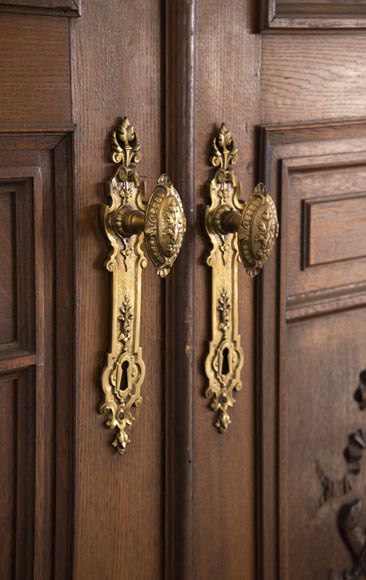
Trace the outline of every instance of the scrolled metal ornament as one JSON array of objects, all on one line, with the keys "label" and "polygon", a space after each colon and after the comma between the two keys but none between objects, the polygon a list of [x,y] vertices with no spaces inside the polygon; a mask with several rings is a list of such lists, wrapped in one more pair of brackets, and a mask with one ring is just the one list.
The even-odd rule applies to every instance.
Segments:
[{"label": "scrolled metal ornament", "polygon": [[231,422],[229,410],[235,403],[233,393],[243,388],[240,375],[244,362],[244,356],[238,331],[238,262],[242,261],[248,275],[253,277],[258,274],[271,253],[279,231],[277,215],[275,204],[263,184],[258,184],[246,203],[240,200],[241,184],[235,176],[233,168],[238,158],[238,149],[230,132],[223,123],[212,142],[210,163],[216,170],[210,184],[210,205],[206,208],[205,225],[212,247],[207,263],[212,269],[212,311],[211,320],[212,334],[205,366],[208,383],[204,394],[210,401],[210,408],[218,414],[214,424],[220,433],[225,432]]},{"label": "scrolled metal ornament", "polygon": [[105,426],[114,431],[113,447],[121,454],[125,453],[129,440],[129,430],[135,419],[133,410],[142,403],[141,389],[145,374],[145,369],[140,342],[141,302],[141,271],[148,265],[141,246],[145,238],[145,243],[148,254],[161,277],[168,274],[181,248],[185,231],[185,220],[183,208],[179,195],[173,186],[168,176],[164,174],[159,178],[156,186],[147,203],[143,200],[145,193],[145,185],[137,173],[136,166],[140,159],[140,145],[134,128],[125,117],[113,132],[111,139],[111,158],[118,166],[113,177],[107,184],[110,203],[101,207],[101,224],[111,248],[106,264],[107,270],[112,273],[112,294],[110,350],[106,356],[106,362],[102,372],[101,381],[104,397],[99,411],[107,416]]}]

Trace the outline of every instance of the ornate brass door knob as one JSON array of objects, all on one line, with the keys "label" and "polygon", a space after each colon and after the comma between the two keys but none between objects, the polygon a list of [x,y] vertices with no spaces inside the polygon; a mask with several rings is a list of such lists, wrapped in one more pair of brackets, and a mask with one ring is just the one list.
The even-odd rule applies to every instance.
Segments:
[{"label": "ornate brass door knob", "polygon": [[226,234],[231,233],[238,233],[238,247],[241,260],[249,276],[254,277],[260,272],[271,253],[279,232],[279,226],[276,208],[272,198],[269,194],[266,187],[263,183],[258,183],[256,187],[246,203],[242,212],[231,210],[224,212],[220,221],[220,230]]},{"label": "ornate brass door knob", "polygon": [[112,135],[112,159],[118,166],[113,178],[107,184],[110,201],[109,205],[102,205],[101,212],[102,226],[111,246],[111,251],[106,263],[106,268],[113,274],[111,326],[111,345],[101,377],[104,399],[100,407],[100,412],[107,415],[105,425],[116,432],[112,445],[123,455],[129,441],[128,430],[134,420],[133,409],[142,403],[141,386],[144,379],[145,369],[140,342],[141,289],[141,270],[146,267],[147,262],[141,247],[143,240],[148,254],[160,277],[167,276],[181,248],[186,227],[186,223],[181,199],[167,175],[161,175],[147,203],[144,202],[145,184],[138,174],[135,166],[140,160],[140,147],[136,133],[127,118],[124,118]]},{"label": "ornate brass door knob", "polygon": [[230,422],[229,409],[235,402],[233,391],[242,389],[240,374],[244,361],[244,357],[238,332],[238,262],[241,260],[249,276],[253,277],[257,275],[270,255],[279,232],[278,218],[275,205],[264,184],[259,183],[247,202],[240,201],[241,185],[234,174],[233,167],[237,161],[238,150],[230,133],[223,124],[212,142],[212,155],[209,161],[216,170],[210,185],[211,204],[206,209],[205,221],[206,229],[212,245],[212,249],[207,260],[208,265],[212,267],[212,337],[205,366],[206,373],[209,383],[206,392],[212,410],[218,413],[215,425],[220,432],[225,432]]}]

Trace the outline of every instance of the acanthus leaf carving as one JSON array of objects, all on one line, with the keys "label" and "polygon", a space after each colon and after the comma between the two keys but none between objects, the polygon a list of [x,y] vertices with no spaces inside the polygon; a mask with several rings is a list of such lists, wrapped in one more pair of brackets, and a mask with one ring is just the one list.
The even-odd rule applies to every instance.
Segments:
[{"label": "acanthus leaf carving", "polygon": [[[350,503],[344,503],[338,511],[338,528],[340,535],[349,551],[352,558],[352,567],[340,573],[332,569],[329,573],[328,580],[357,580],[361,578],[366,578],[366,529],[361,525],[362,515],[362,501],[357,497]],[[332,498],[345,496],[354,490],[355,483],[361,472],[361,463],[365,454],[366,444],[366,432],[360,428],[348,435],[348,444],[343,453],[347,466],[346,474],[341,479],[335,480],[328,477],[317,462],[316,469],[318,477],[323,489],[322,495],[319,501],[320,506]],[[362,371],[360,375],[361,387],[366,375],[366,371]],[[356,396],[355,401],[359,402]]]}]

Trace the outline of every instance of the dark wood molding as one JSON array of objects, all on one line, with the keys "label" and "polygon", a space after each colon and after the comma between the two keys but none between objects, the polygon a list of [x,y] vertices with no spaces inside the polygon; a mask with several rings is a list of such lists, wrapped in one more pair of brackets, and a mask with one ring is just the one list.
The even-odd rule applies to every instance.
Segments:
[{"label": "dark wood molding", "polygon": [[[366,302],[365,283],[357,278],[357,270],[351,275],[349,270],[352,259],[347,262],[348,281],[343,279],[340,273],[334,282],[334,287],[328,282],[327,263],[313,267],[319,274],[324,267],[324,273],[317,281],[318,286],[316,290],[292,296],[288,283],[289,277],[293,282],[294,264],[301,276],[301,261],[291,257],[288,248],[295,243],[289,235],[295,227],[289,221],[290,208],[288,201],[290,197],[288,174],[293,170],[298,180],[307,173],[321,171],[333,177],[346,168],[355,171],[366,164],[366,123],[364,119],[356,121],[287,126],[268,126],[261,128],[260,143],[260,179],[266,183],[279,211],[280,237],[273,256],[257,281],[256,314],[256,333],[257,341],[256,372],[258,389],[256,410],[257,414],[257,469],[258,491],[257,514],[258,577],[262,580],[278,580],[282,575],[282,566],[286,566],[285,541],[285,530],[281,511],[283,507],[281,495],[286,477],[281,462],[286,451],[281,448],[284,410],[280,406],[280,392],[284,387],[287,374],[286,335],[289,325],[298,320],[305,320],[325,314],[338,313],[364,306]],[[330,265],[334,268],[342,268],[339,262]],[[332,193],[328,187],[327,196],[332,200]],[[291,199],[295,192],[291,190]],[[314,191],[314,196],[321,194]]]},{"label": "dark wood molding", "polygon": [[55,135],[59,135],[61,140],[67,133],[72,133],[77,127],[73,124],[68,124],[57,126],[50,124],[44,123],[46,124],[39,124],[35,125],[31,124],[23,124],[19,125],[15,124],[9,125],[4,124],[0,124],[0,134],[6,133],[11,134],[24,134],[28,135],[32,134]]},{"label": "dark wood molding", "polygon": [[77,298],[75,274],[76,267],[75,262],[77,253],[76,242],[76,205],[73,172],[73,133],[66,133],[54,152],[55,192],[55,262],[56,298],[55,321],[55,353],[62,353],[62,365],[56,365],[55,381],[57,386],[56,417],[56,457],[61,458],[56,461],[56,500],[55,513],[57,525],[55,531],[55,580],[71,580],[74,576],[75,524],[75,487],[76,483],[75,456],[76,411],[77,343]]},{"label": "dark wood molding", "polygon": [[328,0],[324,0],[321,2],[296,2],[292,1],[284,2],[280,2],[277,0],[262,0],[261,7],[261,26],[264,31],[283,31],[287,29],[313,29],[317,30],[328,29],[361,29],[366,27],[366,2],[349,2],[337,4]]},{"label": "dark wood molding", "polygon": [[192,548],[193,544],[192,509],[192,398],[197,389],[195,371],[196,358],[195,349],[195,283],[194,279],[195,263],[195,165],[194,143],[195,137],[195,92],[195,1],[167,0],[165,4],[165,38],[166,42],[165,63],[166,75],[165,128],[166,142],[165,146],[166,156],[164,168],[171,177],[182,198],[187,220],[187,231],[182,250],[167,282],[166,291],[166,447],[166,508],[165,567],[167,580],[193,580]]},{"label": "dark wood molding", "polygon": [[55,16],[77,17],[81,15],[80,0],[13,0],[13,2],[4,2],[0,1],[0,12],[24,14],[33,14]]},{"label": "dark wood molding", "polygon": [[[256,503],[256,551],[257,577],[263,580],[276,580],[280,579],[279,560],[279,516],[278,495],[279,485],[277,469],[279,444],[278,437],[278,406],[279,365],[278,354],[280,311],[278,306],[280,275],[280,242],[283,226],[280,204],[275,191],[270,190],[277,208],[280,227],[280,237],[275,246],[271,259],[255,281],[255,381],[257,392],[255,401],[256,421],[256,482],[257,486]],[[260,134],[260,156],[259,179],[269,186],[272,167],[268,167],[267,159],[272,159],[272,150],[271,143],[265,139],[263,129]],[[268,437],[268,432],[272,432],[272,438]]]},{"label": "dark wood molding", "polygon": [[[35,523],[42,528],[42,535],[36,530],[34,551],[26,562],[34,562],[35,569],[56,580],[71,580],[73,576],[75,459],[76,343],[75,251],[75,197],[73,191],[73,137],[71,128],[62,132],[58,130],[44,132],[32,131],[17,133],[0,131],[0,151],[2,158],[0,177],[4,186],[9,182],[11,191],[18,189],[22,205],[17,209],[18,237],[27,249],[17,248],[17,262],[22,275],[22,282],[17,298],[19,312],[17,318],[20,323],[15,341],[0,348],[0,372],[2,377],[14,372],[25,376],[31,368],[34,385],[34,415],[36,447],[32,465],[37,479],[37,501],[28,495],[22,511],[30,509],[35,500]],[[24,166],[12,165],[15,152]],[[33,166],[27,159],[39,159],[39,166]],[[30,438],[32,433],[27,429],[23,430]],[[22,451],[29,449],[26,442],[22,447]],[[35,278],[34,288],[27,288]],[[50,477],[51,469],[55,471],[55,477]],[[28,411],[26,420],[33,420]],[[34,261],[34,273],[29,270]],[[31,470],[23,476],[31,477]]]}]

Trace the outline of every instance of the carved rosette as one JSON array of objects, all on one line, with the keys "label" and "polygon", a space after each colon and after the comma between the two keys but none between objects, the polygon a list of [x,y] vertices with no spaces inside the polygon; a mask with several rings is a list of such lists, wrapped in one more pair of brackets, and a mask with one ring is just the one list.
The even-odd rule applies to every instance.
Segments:
[{"label": "carved rosette", "polygon": [[275,205],[264,184],[259,183],[245,205],[240,228],[238,232],[239,246],[239,251],[241,259],[248,275],[252,277],[256,276],[263,267],[271,253],[279,232],[279,226],[276,209]]},{"label": "carved rosette", "polygon": [[150,197],[147,205],[145,217],[145,243],[148,254],[155,267],[157,268],[157,273],[162,277],[166,277],[178,255],[182,245],[184,236],[186,229],[186,223],[182,203],[179,195],[173,186],[169,177],[164,174],[158,179],[158,183]]},{"label": "carved rosette", "polygon": [[100,412],[108,416],[104,425],[114,431],[115,435],[112,444],[121,455],[125,452],[129,439],[128,431],[134,420],[133,409],[142,403],[141,388],[145,373],[145,367],[139,342],[141,305],[141,271],[147,264],[141,248],[143,233],[123,237],[119,220],[125,208],[138,212],[143,211],[144,184],[137,174],[136,165],[139,161],[139,143],[134,129],[126,117],[112,134],[112,160],[120,165],[111,181],[107,183],[110,204],[101,206],[101,219],[103,228],[111,247],[110,254],[106,262],[106,267],[112,274],[111,345],[101,377],[104,398],[100,406]]},{"label": "carved rosette", "polygon": [[224,213],[230,211],[243,211],[244,205],[238,198],[240,193],[240,184],[234,176],[232,166],[237,161],[237,148],[229,131],[223,125],[212,142],[212,150],[211,163],[216,170],[210,185],[210,194],[211,202],[206,211],[206,229],[213,247],[206,262],[212,269],[212,312],[211,316],[212,336],[209,346],[209,350],[205,363],[205,370],[208,381],[205,394],[210,401],[210,408],[217,414],[214,424],[220,433],[224,433],[231,422],[229,411],[235,403],[234,392],[242,388],[240,374],[244,361],[244,356],[238,332],[238,292],[237,287],[239,254],[236,235],[224,232],[221,228],[221,218]]}]

